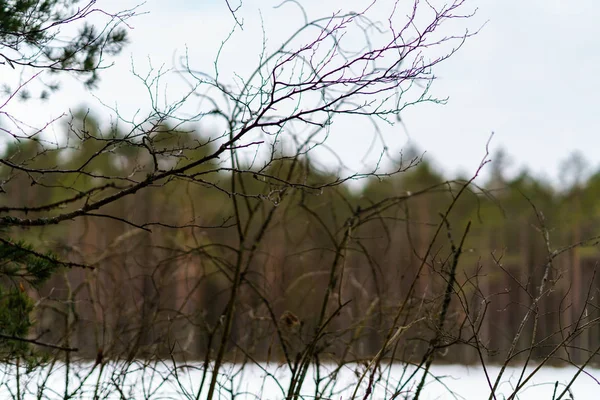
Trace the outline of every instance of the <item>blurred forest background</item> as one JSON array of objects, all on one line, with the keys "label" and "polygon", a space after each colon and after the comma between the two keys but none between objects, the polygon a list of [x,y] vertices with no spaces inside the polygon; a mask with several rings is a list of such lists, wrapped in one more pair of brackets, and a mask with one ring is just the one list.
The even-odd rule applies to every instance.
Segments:
[{"label": "blurred forest background", "polygon": [[[226,358],[283,361],[282,351],[299,352],[315,328],[333,260],[343,256],[344,271],[330,303],[332,319],[317,355],[348,361],[366,360],[378,353],[395,321],[395,310],[412,285],[416,285],[405,318],[411,323],[396,345],[395,359],[418,362],[436,328],[426,310],[438,310],[447,284],[450,247],[446,233],[434,237],[441,216],[467,177],[449,181],[415,150],[404,152],[405,171],[388,177],[369,178],[361,188],[327,185],[337,177],[318,170],[307,158],[279,156],[264,170],[249,168],[240,177],[244,204],[242,218],[271,219],[264,233],[259,223],[244,225],[262,235],[244,271]],[[218,159],[199,165],[189,176],[145,189],[106,206],[100,212],[60,224],[11,230],[10,235],[74,263],[87,263],[95,269],[63,268],[41,286],[21,287],[37,302],[32,334],[37,340],[79,348],[78,355],[89,359],[163,357],[189,360],[204,359],[218,346],[222,316],[228,306],[238,225],[229,193],[220,190],[231,178]],[[574,246],[597,234],[600,217],[600,171],[586,179],[574,178],[570,187],[558,189],[524,172],[508,180],[500,152],[487,167],[491,177],[481,188],[470,186],[448,215],[447,224],[456,242],[468,221],[472,222],[455,275],[456,288],[438,349],[437,362],[478,363],[480,356],[471,341],[473,330],[466,321],[479,327],[486,362],[502,362],[518,331],[518,348],[527,349],[534,342],[532,358],[546,358],[567,332],[579,331],[552,359],[579,362],[600,343],[600,328],[592,323],[599,317],[596,269],[600,255],[593,241]],[[151,165],[142,146],[122,144],[107,152],[95,120],[81,112],[65,130],[68,140],[64,150],[48,152],[40,142],[30,140],[8,146],[1,157],[20,167],[19,171],[2,164],[0,174],[5,194],[0,196],[0,213],[19,208],[23,219],[43,212],[48,216],[84,205],[87,200],[39,209],[36,205],[53,205],[98,186],[98,180],[115,191],[134,174],[137,179],[149,173],[136,165]],[[198,159],[212,150],[204,134],[158,127],[152,143],[158,154],[163,146],[172,150],[157,163],[176,165],[180,158]],[[524,319],[550,259],[552,264],[547,280],[557,283],[539,302],[539,320]],[[374,205],[379,209],[352,232],[342,251],[335,238],[353,215]],[[68,169],[83,165],[82,174],[40,174],[28,171]],[[276,329],[288,345],[286,351],[275,344]],[[276,179],[280,175],[288,193],[282,200]],[[513,360],[522,361],[529,353],[516,351]],[[74,135],[73,126],[83,127],[84,137]],[[122,134],[114,130],[109,139],[118,142]],[[274,212],[269,214],[263,204],[277,204]],[[380,201],[390,201],[390,207],[381,206]]]}]

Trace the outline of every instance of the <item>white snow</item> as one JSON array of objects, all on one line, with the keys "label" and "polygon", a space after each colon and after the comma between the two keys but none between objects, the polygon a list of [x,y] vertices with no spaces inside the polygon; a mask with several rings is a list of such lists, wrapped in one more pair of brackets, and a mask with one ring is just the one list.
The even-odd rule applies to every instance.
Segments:
[{"label": "white snow", "polygon": [[[100,368],[89,363],[72,364],[69,369],[67,393],[78,399],[196,399],[205,399],[211,375],[207,374],[203,389],[199,396],[197,392],[201,381],[203,368],[201,363],[175,364],[170,360],[149,362],[137,361],[128,366],[123,362],[106,364],[98,380]],[[238,400],[285,399],[290,377],[289,369],[285,366],[272,364],[254,365],[227,364],[221,371],[217,399],[231,399],[234,392]],[[482,366],[434,365],[419,399],[425,400],[440,399],[489,399],[490,387]],[[22,366],[18,377],[21,399],[64,399],[67,370],[65,363],[57,363],[52,367],[38,368],[28,374]],[[395,364],[382,369],[375,375],[373,392],[368,399],[411,399],[422,376],[422,371],[417,371],[413,378],[409,378],[416,368]],[[519,392],[516,399],[549,400],[558,398],[577,371],[577,367],[542,367]],[[335,367],[331,365],[321,366],[319,373],[322,380],[318,386],[321,399],[350,400],[364,367],[354,364],[342,367],[336,378],[331,381],[327,376]],[[586,368],[578,377],[568,392],[561,399],[598,399],[600,392],[600,369]],[[17,398],[17,371],[14,366],[2,365],[0,369],[0,398]],[[512,366],[505,371],[495,396],[497,400],[509,398],[518,382],[523,367]],[[304,399],[315,399],[316,368],[312,367],[309,372],[301,393]],[[487,366],[488,377],[493,384],[500,370],[499,366]],[[357,392],[356,398],[363,400],[368,377],[367,373]],[[527,377],[535,366],[530,366],[523,377]]]}]

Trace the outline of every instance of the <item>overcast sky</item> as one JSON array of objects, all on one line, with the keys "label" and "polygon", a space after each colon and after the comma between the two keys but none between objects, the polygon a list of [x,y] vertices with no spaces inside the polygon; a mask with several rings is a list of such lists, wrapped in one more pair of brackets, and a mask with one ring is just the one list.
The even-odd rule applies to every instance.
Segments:
[{"label": "overcast sky", "polygon": [[[561,172],[561,162],[577,150],[590,162],[590,171],[600,167],[600,135],[598,131],[600,80],[600,23],[600,3],[589,0],[521,0],[485,1],[467,0],[467,9],[478,8],[476,16],[462,25],[450,25],[448,33],[458,33],[466,27],[473,29],[488,21],[479,35],[469,39],[460,51],[433,71],[438,78],[433,87],[433,94],[450,99],[446,105],[421,104],[406,110],[402,116],[406,130],[400,124],[383,128],[387,145],[396,153],[409,142],[426,151],[448,178],[458,172],[469,174],[474,172],[485,151],[485,145],[493,131],[491,150],[505,148],[513,161],[513,171],[525,165],[536,175],[558,182]],[[148,96],[143,85],[131,72],[132,68],[145,75],[150,66],[170,68],[187,49],[193,69],[210,70],[218,48],[235,23],[223,0],[148,0],[140,9],[149,13],[132,19],[131,43],[111,68],[102,75],[102,82],[94,94],[105,103],[117,106],[122,114],[133,116],[136,110],[148,110]],[[237,15],[244,20],[244,30],[237,32],[222,54],[221,65],[224,79],[233,77],[255,63],[261,42],[261,11],[269,43],[274,46],[302,20],[298,8],[292,4],[273,9],[280,1],[245,1]],[[98,115],[109,115],[89,93],[73,80],[64,82],[64,89],[32,114],[33,104],[11,104],[10,111],[29,121],[35,119],[37,124],[84,104]],[[350,124],[343,121],[333,124],[330,144],[346,164],[355,169],[373,162],[373,157],[363,160],[362,156],[372,137],[369,124]],[[364,1],[301,0],[310,18],[326,16],[339,9],[358,9]],[[170,101],[184,93],[185,86],[174,73],[163,79],[160,93]],[[96,5],[109,10],[117,10],[138,4],[129,0],[100,0]]]}]

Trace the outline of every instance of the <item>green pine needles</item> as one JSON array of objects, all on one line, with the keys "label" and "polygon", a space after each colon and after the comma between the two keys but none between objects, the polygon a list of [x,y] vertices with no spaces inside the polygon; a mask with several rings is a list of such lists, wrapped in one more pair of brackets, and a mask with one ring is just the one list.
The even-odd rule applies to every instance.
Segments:
[{"label": "green pine needles", "polygon": [[[120,53],[127,41],[127,30],[121,24],[134,14],[133,10],[111,13],[97,8],[94,1],[62,0],[0,0],[0,64],[14,68],[32,68],[36,70],[48,70],[52,73],[67,72],[77,74],[84,78],[85,86],[95,87],[99,79],[98,71],[108,66],[105,62],[105,58]],[[106,21],[99,27],[93,25],[87,18],[95,13]],[[77,32],[70,37],[66,37],[60,32],[66,24]],[[58,84],[54,82],[46,85],[49,90],[44,91],[41,96],[48,96],[49,92],[58,90]],[[9,92],[15,88],[5,87],[4,90]]]},{"label": "green pine needles", "polygon": [[33,324],[31,316],[34,306],[34,302],[27,292],[26,286],[38,287],[46,281],[62,264],[52,253],[41,254],[34,251],[31,246],[23,242],[14,243],[0,238],[0,359],[4,361],[16,358],[30,359],[34,354],[31,342],[27,337]]}]

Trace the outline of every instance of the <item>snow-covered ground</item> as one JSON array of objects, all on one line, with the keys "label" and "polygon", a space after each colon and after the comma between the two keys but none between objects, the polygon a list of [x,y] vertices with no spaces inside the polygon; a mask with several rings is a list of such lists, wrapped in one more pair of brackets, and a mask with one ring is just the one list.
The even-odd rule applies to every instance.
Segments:
[{"label": "snow-covered ground", "polygon": [[[0,399],[16,398],[27,399],[61,399],[67,397],[79,399],[204,399],[211,375],[206,376],[202,393],[197,392],[202,380],[202,364],[175,365],[170,361],[144,363],[140,361],[132,364],[127,368],[124,364],[108,364],[102,370],[90,364],[71,365],[67,370],[66,364],[55,364],[53,368],[38,369],[29,373],[22,367],[17,377],[15,366],[0,366]],[[238,400],[275,399],[285,399],[290,377],[289,370],[285,367],[273,364],[245,366],[230,364],[222,370],[218,399],[229,399],[234,397]],[[433,366],[420,399],[487,399],[490,395],[490,387],[486,375],[481,367],[453,365]],[[333,366],[322,366],[318,376],[315,367],[310,370],[301,392],[305,400],[316,398],[342,400],[351,399],[364,366],[349,365],[340,370],[335,379],[328,379]],[[375,387],[369,399],[411,399],[423,372],[418,372],[411,378],[414,368],[394,365],[375,374]],[[543,367],[519,392],[516,399],[550,400],[558,398],[578,370],[574,368]],[[587,368],[578,377],[568,392],[561,399],[600,399],[600,369]],[[522,368],[512,367],[506,370],[495,396],[497,400],[507,398],[512,394],[521,374]],[[486,373],[493,384],[500,370],[499,367],[489,366]],[[368,374],[357,391],[356,398],[363,400]],[[20,388],[17,392],[17,381]]]}]

